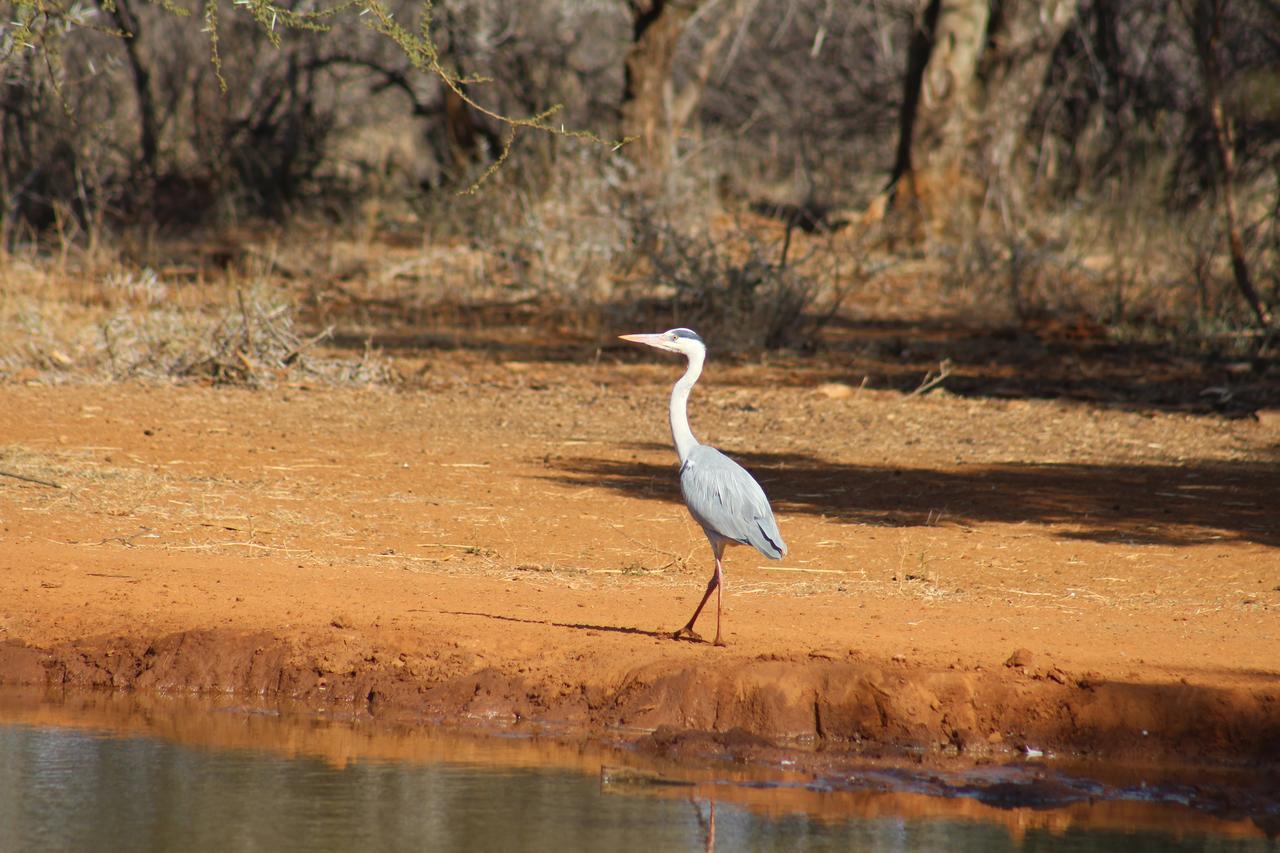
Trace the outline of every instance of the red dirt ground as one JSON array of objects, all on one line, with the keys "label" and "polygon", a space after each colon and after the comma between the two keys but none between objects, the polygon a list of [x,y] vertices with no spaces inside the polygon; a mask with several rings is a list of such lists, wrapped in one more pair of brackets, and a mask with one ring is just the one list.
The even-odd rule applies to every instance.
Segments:
[{"label": "red dirt ground", "polygon": [[0,386],[0,470],[63,487],[0,476],[0,682],[261,694],[403,720],[540,722],[580,731],[741,730],[773,741],[869,755],[897,751],[978,761],[1024,747],[1110,757],[1195,759],[1253,764],[1280,758],[1280,430],[1275,420],[1117,408],[1085,401],[1002,400],[864,390],[833,366],[711,364],[690,405],[696,434],[746,463],[770,493],[791,553],[779,564],[739,547],[727,557],[726,649],[669,639],[697,602],[710,569],[710,549],[681,504],[665,420],[667,391],[681,367],[606,352],[595,364],[507,361],[461,352],[427,356],[414,390],[10,385]]}]

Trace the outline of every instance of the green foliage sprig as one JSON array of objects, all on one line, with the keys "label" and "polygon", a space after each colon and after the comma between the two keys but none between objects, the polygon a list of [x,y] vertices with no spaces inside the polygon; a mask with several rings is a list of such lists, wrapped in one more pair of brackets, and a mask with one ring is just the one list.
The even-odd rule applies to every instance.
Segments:
[{"label": "green foliage sprig", "polygon": [[72,118],[72,109],[63,96],[61,83],[64,71],[59,48],[61,38],[75,29],[91,29],[121,37],[127,35],[117,30],[100,27],[93,22],[98,10],[77,0],[70,4],[49,0],[14,0],[9,4],[0,5],[0,72],[6,72],[11,64],[32,61],[31,53],[44,65],[45,73],[66,114]]}]

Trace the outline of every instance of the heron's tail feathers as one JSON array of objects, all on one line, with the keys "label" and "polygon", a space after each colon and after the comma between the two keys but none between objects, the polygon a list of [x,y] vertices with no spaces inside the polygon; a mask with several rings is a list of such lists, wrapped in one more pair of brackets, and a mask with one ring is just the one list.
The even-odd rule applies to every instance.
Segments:
[{"label": "heron's tail feathers", "polygon": [[770,518],[768,523],[757,522],[755,535],[751,537],[751,544],[765,556],[770,559],[778,560],[787,553],[788,549],[779,532],[776,523]]}]

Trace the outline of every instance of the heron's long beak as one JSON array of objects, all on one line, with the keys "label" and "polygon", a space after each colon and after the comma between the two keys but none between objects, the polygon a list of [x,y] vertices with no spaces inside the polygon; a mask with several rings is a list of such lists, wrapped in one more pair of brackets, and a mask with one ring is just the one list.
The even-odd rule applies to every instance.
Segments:
[{"label": "heron's long beak", "polygon": [[651,333],[647,334],[642,334],[620,335],[620,339],[647,345],[657,348],[668,349],[661,333]]}]

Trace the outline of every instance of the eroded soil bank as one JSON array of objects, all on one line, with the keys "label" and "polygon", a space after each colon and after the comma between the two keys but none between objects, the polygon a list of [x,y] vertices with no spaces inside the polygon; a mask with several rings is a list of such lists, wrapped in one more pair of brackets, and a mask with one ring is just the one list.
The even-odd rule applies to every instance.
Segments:
[{"label": "eroded soil bank", "polygon": [[862,756],[899,753],[976,762],[1026,749],[1134,760],[1189,759],[1267,768],[1280,759],[1280,570],[1275,423],[1045,401],[997,401],[878,392],[818,392],[831,375],[799,368],[726,367],[707,377],[692,406],[696,432],[746,462],[772,497],[792,553],[779,565],[737,548],[727,558],[726,649],[669,639],[697,601],[710,568],[709,549],[681,506],[663,419],[671,365],[503,363],[445,355],[429,371],[442,379],[416,391],[0,386],[0,469],[28,478],[0,477],[0,683],[287,696],[321,708],[405,722],[482,721],[626,734],[667,750],[794,745]]},{"label": "eroded soil bank", "polygon": [[[1055,664],[985,670],[938,669],[901,662],[829,657],[826,653],[734,655],[671,662],[661,655],[634,668],[590,672],[561,667],[549,676],[524,671],[517,661],[482,662],[465,653],[437,657],[439,650],[459,648],[446,639],[376,643],[353,652],[349,643],[299,635],[287,640],[270,634],[211,629],[162,635],[99,637],[38,649],[11,642],[0,648],[0,670],[9,684],[176,692],[209,692],[295,700],[325,712],[413,723],[550,726],[553,731],[621,734],[636,738],[658,731],[656,743],[675,751],[788,745],[868,756],[989,759],[1030,751],[1131,760],[1190,760],[1268,766],[1280,757],[1275,685],[1196,685],[1186,682],[1141,684],[1070,673]],[[681,731],[731,733],[706,739],[678,737]]]},{"label": "eroded soil bank", "polygon": [[356,765],[393,763],[410,773],[413,765],[449,765],[470,769],[493,768],[505,776],[522,768],[569,771],[597,778],[601,793],[699,803],[711,817],[699,825],[713,847],[715,804],[731,804],[767,817],[806,815],[823,823],[938,820],[1003,827],[1014,840],[1032,840],[1036,834],[1100,831],[1162,835],[1185,846],[1197,839],[1266,839],[1280,835],[1280,805],[1275,777],[1236,771],[1205,772],[1204,767],[1098,764],[1044,756],[992,762],[921,762],[851,758],[850,754],[770,746],[744,732],[698,733],[664,728],[635,741],[618,734],[549,733],[521,725],[495,736],[491,727],[389,725],[376,719],[317,711],[306,703],[249,699],[232,695],[0,688],[0,736],[11,726],[88,730],[95,740],[105,737],[156,740],[218,753],[247,751],[259,757],[322,762],[341,775]]}]

